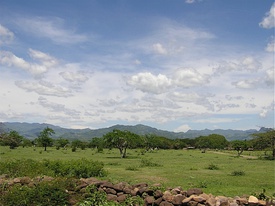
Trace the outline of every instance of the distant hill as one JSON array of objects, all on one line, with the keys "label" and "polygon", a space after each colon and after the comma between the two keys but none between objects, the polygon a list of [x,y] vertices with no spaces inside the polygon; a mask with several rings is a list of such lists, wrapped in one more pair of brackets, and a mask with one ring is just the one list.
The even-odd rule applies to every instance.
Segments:
[{"label": "distant hill", "polygon": [[234,130],[230,129],[226,130],[219,129],[211,130],[207,129],[201,130],[189,130],[186,132],[173,132],[164,130],[160,130],[152,127],[140,124],[132,126],[126,125],[115,125],[111,127],[98,129],[92,129],[94,130],[88,128],[84,129],[68,129],[53,125],[49,124],[30,123],[8,122],[2,122],[0,125],[0,132],[8,132],[12,130],[16,131],[21,135],[27,138],[31,139],[35,139],[44,128],[48,127],[52,128],[55,132],[52,138],[57,138],[62,137],[71,140],[78,139],[84,141],[90,140],[95,137],[101,137],[107,133],[112,131],[115,129],[123,130],[127,130],[131,132],[139,135],[154,134],[158,136],[161,136],[172,139],[179,138],[195,138],[201,136],[206,136],[212,134],[216,134],[223,135],[229,141],[233,140],[237,140],[252,139],[251,134],[265,132],[267,128],[262,128],[259,130],[252,129],[250,130]]}]

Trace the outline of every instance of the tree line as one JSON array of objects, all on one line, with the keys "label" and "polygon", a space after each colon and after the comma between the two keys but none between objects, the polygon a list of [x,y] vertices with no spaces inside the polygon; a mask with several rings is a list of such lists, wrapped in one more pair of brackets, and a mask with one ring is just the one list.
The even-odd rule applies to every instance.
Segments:
[{"label": "tree line", "polygon": [[102,137],[96,137],[87,142],[87,141],[76,140],[70,141],[67,139],[61,137],[57,139],[50,138],[55,133],[53,129],[47,127],[42,130],[36,139],[32,140],[25,138],[15,131],[11,131],[8,133],[4,132],[0,133],[0,145],[9,146],[11,150],[23,145],[23,147],[30,146],[39,146],[44,148],[45,152],[49,146],[50,147],[56,146],[56,149],[71,147],[72,151],[76,151],[76,149],[95,148],[99,151],[102,151],[105,147],[110,149],[114,148],[118,149],[121,157],[125,158],[127,154],[127,149],[142,148],[146,150],[163,149],[180,149],[187,148],[191,149],[196,148],[200,149],[204,152],[208,149],[227,149],[236,150],[239,156],[246,150],[271,150],[272,154],[271,159],[275,159],[275,129],[270,129],[263,133],[258,133],[251,135],[254,137],[250,140],[238,140],[228,141],[223,135],[213,134],[206,136],[202,136],[192,139],[187,138],[183,139],[171,139],[153,134],[142,135],[138,135],[127,130],[123,131],[116,129],[106,134]]}]

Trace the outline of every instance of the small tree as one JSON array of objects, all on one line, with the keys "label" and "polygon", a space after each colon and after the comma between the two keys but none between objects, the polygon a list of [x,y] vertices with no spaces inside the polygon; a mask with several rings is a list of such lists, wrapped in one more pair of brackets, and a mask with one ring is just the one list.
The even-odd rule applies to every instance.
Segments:
[{"label": "small tree", "polygon": [[231,142],[230,143],[231,147],[235,150],[237,151],[238,158],[240,155],[241,155],[244,150],[248,148],[248,145],[246,140],[235,140]]},{"label": "small tree", "polygon": [[49,137],[51,136],[51,135],[55,133],[54,130],[48,127],[47,127],[41,132],[40,133],[40,134],[36,140],[38,143],[39,144],[43,146],[44,147],[44,151],[46,151],[47,147],[52,145],[53,143],[53,139]]},{"label": "small tree", "polygon": [[123,131],[115,129],[111,132],[110,132],[103,136],[104,140],[106,146],[110,148],[114,148],[112,147],[119,149],[119,151],[122,159],[126,157],[126,152],[127,148],[131,147],[135,145],[136,141],[139,141],[139,135],[137,135],[128,131]]},{"label": "small tree", "polygon": [[20,135],[19,134],[18,132],[13,130],[8,133],[4,133],[1,135],[1,139],[3,143],[3,145],[6,145],[10,147],[10,149],[14,149],[19,146],[22,141],[23,141],[24,137]]}]

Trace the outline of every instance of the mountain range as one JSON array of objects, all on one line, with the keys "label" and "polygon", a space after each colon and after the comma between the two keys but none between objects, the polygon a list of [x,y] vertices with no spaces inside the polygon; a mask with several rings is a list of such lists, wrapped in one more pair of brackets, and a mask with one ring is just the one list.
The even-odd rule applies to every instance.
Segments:
[{"label": "mountain range", "polygon": [[254,129],[246,130],[237,130],[229,129],[225,130],[221,129],[209,130],[210,129],[198,130],[189,130],[186,132],[176,132],[161,130],[148,126],[140,124],[132,126],[128,125],[115,125],[107,128],[95,129],[88,129],[90,128],[82,129],[69,129],[49,124],[43,123],[32,123],[10,122],[0,122],[0,132],[8,132],[14,130],[18,132],[21,135],[29,139],[35,139],[44,128],[49,127],[53,129],[56,133],[51,137],[56,138],[60,137],[72,140],[78,139],[84,141],[88,141],[95,137],[101,137],[107,133],[113,131],[114,129],[123,130],[127,130],[131,132],[139,135],[154,134],[158,136],[161,136],[172,139],[181,138],[188,138],[192,139],[201,136],[206,136],[212,134],[216,134],[223,135],[228,141],[237,140],[247,140],[252,138],[251,134],[264,132],[268,129],[263,127],[258,130]]}]

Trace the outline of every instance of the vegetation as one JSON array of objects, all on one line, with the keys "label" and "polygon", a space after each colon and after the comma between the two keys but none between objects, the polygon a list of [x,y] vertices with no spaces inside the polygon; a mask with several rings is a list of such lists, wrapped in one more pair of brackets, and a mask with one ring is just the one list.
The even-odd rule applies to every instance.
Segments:
[{"label": "vegetation", "polygon": [[49,137],[51,136],[51,135],[55,133],[54,130],[48,127],[47,127],[41,132],[40,133],[40,134],[36,140],[38,144],[44,147],[44,150],[45,152],[48,146],[52,146],[53,143],[53,139]]},{"label": "vegetation", "polygon": [[[259,196],[272,196],[275,188],[271,180],[274,178],[274,163],[268,160],[274,159],[274,129],[261,134],[256,134],[252,140],[242,140],[228,142],[222,135],[201,136],[194,139],[170,139],[152,134],[140,136],[127,131],[114,130],[101,138],[93,138],[89,143],[79,140],[69,141],[63,137],[55,140],[50,137],[55,131],[47,127],[43,130],[35,141],[42,147],[31,147],[33,142],[25,139],[15,132],[5,133],[0,134],[0,174],[6,174],[10,177],[21,177],[28,176],[32,178],[39,176],[50,176],[58,179],[50,184],[39,184],[38,187],[30,188],[23,186],[17,186],[7,189],[4,185],[0,189],[0,205],[37,205],[39,200],[47,206],[47,200],[60,205],[66,205],[69,200],[65,189],[72,183],[70,178],[95,177],[107,179],[113,182],[123,181],[132,184],[140,182],[155,183],[160,183],[165,187],[173,187],[180,186],[186,189],[196,187],[203,188],[203,192],[228,196],[259,194]],[[110,205],[102,193],[92,193],[84,199],[79,198],[79,205]],[[137,200],[131,198],[127,200],[129,206]],[[18,139],[12,148],[9,140]],[[199,150],[193,149],[195,147],[203,150],[208,149],[208,153],[203,153]],[[49,195],[47,191],[56,191]],[[117,151],[111,148],[119,149],[119,157]],[[44,199],[48,194],[48,199]]]}]

